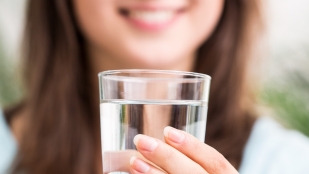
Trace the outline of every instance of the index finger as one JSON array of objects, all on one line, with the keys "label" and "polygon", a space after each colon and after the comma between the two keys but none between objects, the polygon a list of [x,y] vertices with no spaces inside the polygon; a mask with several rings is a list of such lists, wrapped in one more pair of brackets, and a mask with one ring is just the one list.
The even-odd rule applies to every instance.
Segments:
[{"label": "index finger", "polygon": [[216,173],[220,174],[233,173],[238,174],[237,170],[225,159],[223,155],[213,148],[202,142],[193,136],[183,131],[170,127],[166,127],[164,130],[164,134],[166,143],[173,147],[187,156],[191,159],[196,162],[200,165],[206,170],[210,173]]},{"label": "index finger", "polygon": [[193,174],[191,173],[200,174],[204,174],[208,173],[205,169],[195,162],[174,148],[160,140],[152,138],[148,136],[139,134],[134,137],[134,145],[135,143],[137,149],[144,157],[158,166],[168,173],[175,174]]},{"label": "index finger", "polygon": [[130,168],[130,164],[129,161],[133,155],[143,160],[152,165],[154,165],[153,164],[142,156],[142,154],[136,150],[123,150],[119,151],[107,151],[103,153],[103,173],[106,174],[113,172],[129,172]]},{"label": "index finger", "polygon": [[142,156],[138,151],[134,150],[126,150],[124,151],[108,151],[103,153],[103,173],[106,174],[117,171],[125,172],[129,172],[130,167],[129,163],[129,159],[133,156],[137,156],[141,157]]}]

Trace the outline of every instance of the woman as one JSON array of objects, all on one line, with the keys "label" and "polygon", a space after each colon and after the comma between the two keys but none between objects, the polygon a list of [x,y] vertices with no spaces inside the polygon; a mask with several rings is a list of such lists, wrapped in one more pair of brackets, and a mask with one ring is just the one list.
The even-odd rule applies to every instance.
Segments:
[{"label": "woman", "polygon": [[[236,168],[245,173],[270,173],[277,170],[282,173],[291,169],[277,158],[279,153],[292,157],[289,162],[297,162],[293,173],[309,171],[301,162],[308,153],[309,141],[301,135],[293,136],[277,127],[275,123],[257,118],[253,109],[255,103],[250,100],[247,79],[247,68],[250,51],[258,24],[258,0],[215,0],[128,0],[124,1],[108,0],[56,0],[52,1],[30,0],[28,5],[24,61],[26,95],[21,105],[4,113],[18,142],[19,150],[12,168],[12,173],[53,174],[69,173],[80,174],[102,173],[101,164],[97,73],[104,70],[137,68],[142,69],[166,69],[201,72],[212,76],[206,144],[201,143],[183,132],[165,128],[165,143],[146,145],[154,141],[151,137],[135,137],[137,148],[146,158],[172,174],[187,173],[237,173]],[[274,161],[269,161],[268,151],[273,145],[258,143],[274,139],[274,133],[268,140],[258,135],[264,128],[269,131],[269,127],[280,130],[278,134],[285,134],[293,140],[289,144],[296,142],[300,145],[284,150],[270,150]],[[130,173],[163,173],[139,159],[131,158]],[[186,145],[188,140],[201,154],[191,154]],[[147,149],[157,151],[147,155]],[[295,148],[303,152],[297,156],[290,155],[299,153]],[[265,156],[253,155],[255,151]],[[170,156],[163,156],[167,150]],[[276,142],[275,149],[281,145]]]}]

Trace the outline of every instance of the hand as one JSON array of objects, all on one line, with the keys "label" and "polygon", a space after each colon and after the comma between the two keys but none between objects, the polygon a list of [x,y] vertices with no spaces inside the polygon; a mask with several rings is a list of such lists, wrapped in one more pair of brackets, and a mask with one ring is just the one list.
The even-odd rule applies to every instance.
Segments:
[{"label": "hand", "polygon": [[150,164],[141,158],[133,156],[130,160],[130,172],[133,174],[162,174],[166,173],[173,174],[238,174],[237,170],[217,151],[213,148],[203,143],[188,133],[167,126],[164,130],[165,143],[157,139],[152,138],[145,135],[136,135],[134,139],[134,143],[136,146],[138,151],[148,160],[153,164]]}]

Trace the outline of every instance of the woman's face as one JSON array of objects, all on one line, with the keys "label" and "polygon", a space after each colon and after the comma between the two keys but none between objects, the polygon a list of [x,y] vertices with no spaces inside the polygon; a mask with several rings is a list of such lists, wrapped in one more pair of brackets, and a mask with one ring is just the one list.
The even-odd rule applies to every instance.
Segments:
[{"label": "woman's face", "polygon": [[211,34],[219,20],[223,8],[224,0],[74,0],[74,7],[78,23],[84,35],[89,46],[94,50],[101,53],[103,58],[109,61],[116,62],[128,68],[157,68],[162,69],[179,63],[188,59],[193,59],[196,50]]}]

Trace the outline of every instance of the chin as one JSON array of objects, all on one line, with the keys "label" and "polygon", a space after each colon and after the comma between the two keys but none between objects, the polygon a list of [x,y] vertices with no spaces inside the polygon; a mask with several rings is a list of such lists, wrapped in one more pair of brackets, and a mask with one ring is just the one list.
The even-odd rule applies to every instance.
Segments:
[{"label": "chin", "polygon": [[[142,44],[141,43],[137,44],[126,44],[126,46],[123,45],[125,49],[123,49],[122,56],[119,57],[122,58],[126,58],[126,61],[134,66],[138,66],[139,68],[160,69],[172,69],[181,61],[183,61],[188,58],[187,53],[191,50],[187,47],[186,46],[184,50],[184,46],[176,45],[172,43],[170,44],[166,44],[170,42],[160,43],[151,43],[151,45],[148,41],[148,43]],[[174,45],[173,47],[167,46],[169,45]]]},{"label": "chin", "polygon": [[183,61],[184,58],[179,55],[176,54],[171,52],[165,54],[158,52],[145,52],[147,51],[144,52],[139,54],[135,54],[129,59],[134,68],[147,69],[175,69],[176,66],[175,65],[179,64],[180,61]]}]

